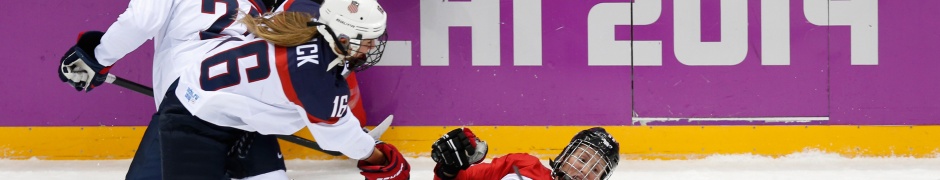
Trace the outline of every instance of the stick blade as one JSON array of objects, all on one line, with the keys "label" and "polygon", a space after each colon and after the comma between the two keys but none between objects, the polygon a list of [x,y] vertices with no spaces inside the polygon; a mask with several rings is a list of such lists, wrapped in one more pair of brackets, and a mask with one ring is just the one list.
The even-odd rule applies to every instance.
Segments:
[{"label": "stick blade", "polygon": [[386,119],[382,121],[379,125],[372,129],[368,134],[372,137],[377,140],[381,137],[388,128],[393,121],[393,115],[389,115]]}]

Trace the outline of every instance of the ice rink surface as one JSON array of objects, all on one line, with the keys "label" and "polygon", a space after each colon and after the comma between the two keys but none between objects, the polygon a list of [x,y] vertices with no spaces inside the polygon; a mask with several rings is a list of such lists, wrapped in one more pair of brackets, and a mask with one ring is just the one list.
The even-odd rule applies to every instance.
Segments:
[{"label": "ice rink surface", "polygon": [[[814,152],[804,152],[776,158],[748,155],[714,155],[706,158],[693,160],[622,160],[611,179],[648,180],[769,180],[862,180],[866,179],[881,180],[940,180],[940,158],[905,158],[901,157],[881,158],[846,158],[838,155]],[[45,180],[86,179],[122,179],[131,160],[59,161],[33,160],[0,160],[0,179],[9,180],[27,180],[41,179]],[[348,179],[357,180],[362,179],[352,160],[287,160],[288,173],[291,178],[299,180],[314,179]],[[412,166],[411,179],[432,179],[433,162],[428,158],[414,158],[409,160]],[[547,164],[547,160],[543,160],[543,164]]]}]

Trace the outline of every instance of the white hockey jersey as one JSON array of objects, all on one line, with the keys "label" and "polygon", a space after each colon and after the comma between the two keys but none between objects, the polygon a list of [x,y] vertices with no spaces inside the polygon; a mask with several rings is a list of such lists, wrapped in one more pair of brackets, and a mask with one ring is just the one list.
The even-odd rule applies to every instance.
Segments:
[{"label": "white hockey jersey", "polygon": [[[323,56],[332,51],[319,51],[318,41],[292,48],[277,48],[263,41],[246,36],[247,28],[236,20],[245,16],[244,11],[254,16],[266,11],[260,1],[252,0],[131,0],[128,8],[108,29],[94,52],[101,65],[110,66],[149,39],[154,39],[155,49],[153,68],[154,97],[157,108],[172,82],[179,78],[180,84],[174,92],[190,112],[204,120],[215,124],[268,134],[292,134],[306,125],[323,149],[339,151],[352,158],[364,158],[371,154],[375,141],[360,129],[359,121],[348,111],[347,101],[349,90],[344,81],[318,81],[299,75],[303,72],[313,73],[329,80],[335,72],[327,72],[325,68],[314,70],[308,65],[316,65],[314,57]],[[317,15],[319,5],[310,1],[286,0],[276,11],[300,11]],[[237,53],[246,53],[234,58],[228,58]],[[294,74],[300,79],[286,78]]]},{"label": "white hockey jersey", "polygon": [[252,36],[235,36],[230,37],[183,43],[174,48],[178,52],[173,58],[184,60],[187,64],[185,68],[181,68],[179,82],[175,92],[180,101],[193,115],[214,124],[267,134],[293,134],[306,125],[323,149],[338,151],[352,158],[362,159],[368,157],[372,152],[375,140],[362,130],[358,119],[349,111],[348,104],[350,91],[346,81],[342,75],[343,67],[327,69],[329,61],[337,57],[326,42],[316,38],[305,44],[294,47],[283,47],[275,46]]},{"label": "white hockey jersey", "polygon": [[187,59],[174,59],[169,57],[177,53],[168,50],[184,42],[212,38],[224,35],[242,35],[248,31],[243,24],[235,23],[234,16],[242,17],[246,13],[257,15],[261,12],[265,12],[263,5],[257,3],[253,0],[131,0],[128,7],[108,29],[101,40],[101,44],[95,48],[94,52],[98,60],[102,65],[109,66],[140,46],[148,39],[153,39],[155,48],[153,64],[153,77],[155,101],[158,107],[168,87],[179,74],[179,68],[182,64],[186,64]]}]

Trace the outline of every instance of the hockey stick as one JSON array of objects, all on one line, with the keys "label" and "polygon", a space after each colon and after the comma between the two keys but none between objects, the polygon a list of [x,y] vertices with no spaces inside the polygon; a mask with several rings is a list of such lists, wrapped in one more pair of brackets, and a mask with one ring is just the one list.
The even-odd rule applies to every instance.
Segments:
[{"label": "hockey stick", "polygon": [[378,125],[370,131],[367,133],[376,140],[378,140],[387,129],[389,127],[393,120],[393,115],[390,115],[385,119]]},{"label": "hockey stick", "polygon": [[[138,83],[121,78],[116,76],[112,74],[108,74],[105,82],[123,87],[131,90],[137,92],[153,97],[153,92],[152,88],[142,85]],[[276,135],[277,138],[293,143],[325,153],[329,155],[336,156],[342,155],[341,152],[325,150],[320,147],[317,142],[293,135]]]}]

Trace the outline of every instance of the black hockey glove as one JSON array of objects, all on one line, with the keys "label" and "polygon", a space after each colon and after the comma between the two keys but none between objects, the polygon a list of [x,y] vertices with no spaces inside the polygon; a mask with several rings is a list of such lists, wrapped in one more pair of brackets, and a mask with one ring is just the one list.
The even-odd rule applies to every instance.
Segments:
[{"label": "black hockey glove", "polygon": [[104,83],[111,66],[104,66],[99,63],[95,57],[94,52],[95,47],[99,44],[104,32],[96,31],[88,31],[80,34],[76,45],[70,48],[61,59],[59,67],[57,71],[61,81],[68,83],[78,91],[90,91],[94,88]]},{"label": "black hockey glove", "polygon": [[431,158],[438,163],[439,167],[435,169],[436,173],[440,175],[441,172],[454,175],[460,170],[464,170],[468,168],[473,164],[479,163],[485,158],[488,148],[485,142],[476,137],[470,129],[466,128],[458,128],[449,132],[437,140],[432,146]]}]

